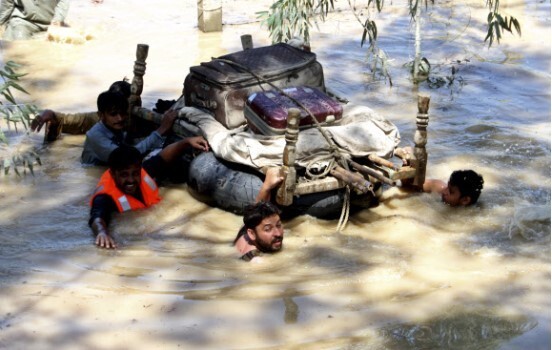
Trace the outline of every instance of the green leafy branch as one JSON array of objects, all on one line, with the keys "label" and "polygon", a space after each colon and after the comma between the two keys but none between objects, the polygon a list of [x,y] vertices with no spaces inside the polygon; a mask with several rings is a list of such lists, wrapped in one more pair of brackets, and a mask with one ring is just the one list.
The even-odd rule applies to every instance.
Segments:
[{"label": "green leafy branch", "polygon": [[[365,44],[368,38],[369,47],[367,52],[369,64],[373,79],[380,76],[387,80],[391,86],[393,85],[391,76],[388,67],[388,56],[377,44],[377,38],[378,32],[376,23],[370,17],[369,11],[367,18],[363,24],[362,20],[356,12],[354,7],[350,0],[348,0],[349,6],[353,14],[357,20],[363,27],[363,32],[360,43],[361,47]],[[368,0],[368,10],[370,5],[374,6],[379,13],[383,9],[384,0]]]},{"label": "green leafy branch", "polygon": [[[20,78],[26,76],[26,73],[18,73],[17,69],[22,67],[13,61],[8,61],[0,71],[0,76],[3,82],[0,86],[0,93],[5,100],[0,100],[0,114],[6,122],[8,129],[13,125],[16,133],[19,132],[18,125],[21,124],[26,131],[30,128],[31,120],[37,113],[38,109],[35,105],[29,104],[18,104],[14,96],[14,89],[26,94],[30,94],[20,85]],[[34,174],[33,163],[41,165],[40,158],[34,150],[28,150],[21,152],[12,152],[12,154],[6,156],[0,155],[0,172],[3,171],[6,176],[12,168],[18,176],[21,176],[18,166],[23,166],[23,173],[25,176],[27,168],[33,176]],[[8,137],[0,127],[0,144],[4,144],[2,148],[7,154],[9,143]]]},{"label": "green leafy branch", "polygon": [[[448,88],[452,99],[455,94],[460,92],[467,83],[459,73],[462,67],[470,63],[470,59],[456,60],[446,64],[443,64],[433,67],[427,59],[423,57],[420,62],[419,73],[427,82],[427,86],[431,89]],[[407,63],[406,66],[413,70],[414,61]]]},{"label": "green leafy branch", "polygon": [[17,168],[21,165],[23,168],[23,175],[26,175],[26,169],[28,168],[30,173],[34,176],[34,165],[35,161],[38,165],[42,165],[39,155],[33,150],[30,150],[20,154],[14,155],[8,158],[0,159],[0,172],[3,171],[4,175],[8,175],[10,170],[12,167],[16,175],[21,176],[21,171]]},{"label": "green leafy branch", "polygon": [[[282,42],[286,42],[294,37],[298,36],[302,38],[306,44],[310,42],[310,29],[313,25],[310,19],[319,17],[323,21],[324,21],[330,9],[334,10],[334,0],[278,0],[273,3],[268,11],[262,11],[257,13],[258,17],[262,20],[262,24],[266,25],[268,29],[273,43]],[[314,24],[317,24],[315,20]]]},{"label": "green leafy branch", "polygon": [[[313,24],[311,19],[319,18],[324,22],[330,9],[334,10],[334,0],[276,0],[268,11],[258,12],[259,16],[262,20],[262,24],[266,25],[269,31],[273,42],[286,42],[296,36],[300,35],[307,44],[310,40],[310,34],[309,30]],[[360,45],[369,44],[368,53],[368,61],[374,75],[379,74],[385,77],[392,86],[391,78],[387,66],[387,55],[377,46],[378,32],[377,24],[370,15],[370,8],[374,9],[378,12],[382,12],[385,0],[366,0],[368,12],[364,20],[355,11],[355,5],[348,0],[349,7],[363,29]],[[484,42],[489,41],[489,48],[495,40],[499,43],[504,30],[513,33],[513,29],[521,36],[521,29],[519,21],[514,16],[504,16],[499,11],[499,0],[485,0],[490,12],[487,19],[488,29]],[[416,57],[414,65],[413,76],[416,83],[428,76],[427,72],[419,71],[423,64],[421,57],[419,19],[422,6],[428,7],[428,3],[434,4],[435,0],[409,0],[409,14],[416,23]]]},{"label": "green leafy branch", "polygon": [[504,16],[499,13],[499,0],[487,0],[487,6],[489,7],[490,11],[487,17],[487,21],[488,27],[487,34],[484,41],[489,41],[489,47],[491,47],[495,39],[499,43],[502,36],[502,31],[507,31],[513,33],[512,29],[515,29],[519,36],[521,36],[521,27],[519,21],[515,17],[511,16]]},{"label": "green leafy branch", "polygon": [[[418,7],[419,7],[421,2],[423,2],[425,5],[426,10],[427,10],[428,4],[428,0],[409,0],[409,12],[411,16],[412,19],[414,20],[418,11]],[[432,4],[434,4],[434,0],[430,0]]]}]

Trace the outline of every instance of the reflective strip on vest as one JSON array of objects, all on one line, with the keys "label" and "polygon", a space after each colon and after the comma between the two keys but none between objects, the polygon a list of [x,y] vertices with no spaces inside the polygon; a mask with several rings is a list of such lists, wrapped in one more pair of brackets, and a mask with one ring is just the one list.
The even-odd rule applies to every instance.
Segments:
[{"label": "reflective strip on vest", "polygon": [[131,207],[126,196],[122,195],[124,196],[119,197],[118,200],[121,206],[123,212],[126,211],[131,210]]},{"label": "reflective strip on vest", "polygon": [[157,187],[153,179],[148,175],[147,174],[144,178],[145,183],[154,191],[157,190]]}]

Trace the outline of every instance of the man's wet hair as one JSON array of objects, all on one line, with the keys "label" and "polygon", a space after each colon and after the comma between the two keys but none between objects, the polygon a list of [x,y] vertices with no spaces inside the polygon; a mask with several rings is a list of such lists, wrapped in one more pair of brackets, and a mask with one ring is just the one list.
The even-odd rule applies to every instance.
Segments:
[{"label": "man's wet hair", "polygon": [[458,188],[462,197],[469,196],[471,200],[470,205],[476,203],[482,191],[484,182],[483,177],[472,170],[457,170],[452,173],[449,179],[449,184]]},{"label": "man's wet hair", "polygon": [[122,170],[127,168],[133,165],[141,164],[142,160],[142,156],[140,152],[134,147],[126,145],[122,145],[117,148],[111,152],[108,158],[108,165],[111,171],[115,171]]},{"label": "man's wet hair", "polygon": [[97,107],[99,112],[105,113],[118,112],[122,114],[128,113],[128,100],[122,93],[110,91],[103,92],[98,96],[97,103]]},{"label": "man's wet hair", "polygon": [[237,235],[233,243],[235,244],[240,237],[247,232],[247,229],[253,229],[261,223],[264,219],[273,215],[280,215],[281,212],[277,206],[270,202],[264,201],[260,201],[252,205],[247,206],[244,210],[244,215],[243,219],[244,225],[240,230]]},{"label": "man's wet hair", "polygon": [[130,97],[131,93],[131,85],[125,77],[123,80],[112,83],[108,91],[121,93],[122,94],[128,99]]}]

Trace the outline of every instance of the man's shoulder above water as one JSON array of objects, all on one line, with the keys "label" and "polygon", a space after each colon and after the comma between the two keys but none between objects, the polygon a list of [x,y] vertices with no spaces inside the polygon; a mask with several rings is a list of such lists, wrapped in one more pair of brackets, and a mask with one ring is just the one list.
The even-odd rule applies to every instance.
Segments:
[{"label": "man's shoulder above water", "polygon": [[[86,165],[105,165],[112,150],[115,149],[120,142],[116,142],[115,137],[115,133],[104,125],[100,120],[86,133],[86,137],[81,158],[81,162]],[[121,142],[124,137],[124,133],[121,133]]]}]

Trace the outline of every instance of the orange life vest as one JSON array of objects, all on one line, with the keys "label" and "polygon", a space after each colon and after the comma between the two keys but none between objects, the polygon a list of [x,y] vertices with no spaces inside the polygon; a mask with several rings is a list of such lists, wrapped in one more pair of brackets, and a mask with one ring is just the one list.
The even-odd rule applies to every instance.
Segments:
[{"label": "orange life vest", "polygon": [[147,173],[144,169],[141,169],[141,178],[140,189],[144,203],[133,196],[125,194],[117,187],[113,178],[109,170],[105,171],[100,180],[90,201],[90,205],[91,207],[95,197],[101,194],[107,194],[113,199],[120,213],[131,210],[143,209],[151,206],[159,202],[161,199],[158,192],[158,188],[155,182]]}]

